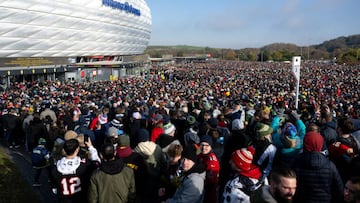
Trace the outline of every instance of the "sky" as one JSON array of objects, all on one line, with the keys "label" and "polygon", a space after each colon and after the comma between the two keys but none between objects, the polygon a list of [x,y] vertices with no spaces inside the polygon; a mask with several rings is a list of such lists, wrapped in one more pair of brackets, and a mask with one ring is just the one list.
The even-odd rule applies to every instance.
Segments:
[{"label": "sky", "polygon": [[251,48],[258,48],[273,43],[291,43],[300,46],[305,46],[318,44],[342,36],[348,36],[356,34],[360,34],[360,0],[221,0],[217,1],[213,0],[145,0],[151,11],[152,19],[152,31],[149,45],[178,45],[201,46],[216,48],[228,48],[232,49]]}]

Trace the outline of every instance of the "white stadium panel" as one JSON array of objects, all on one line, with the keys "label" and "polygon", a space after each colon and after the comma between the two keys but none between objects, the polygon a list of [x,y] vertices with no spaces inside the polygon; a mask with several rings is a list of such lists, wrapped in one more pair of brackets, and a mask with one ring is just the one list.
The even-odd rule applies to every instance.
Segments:
[{"label": "white stadium panel", "polygon": [[146,0],[26,0],[2,0],[0,3],[0,57],[58,57],[104,55],[118,55],[141,54],[147,46],[150,39],[152,22],[150,10],[145,1]]}]

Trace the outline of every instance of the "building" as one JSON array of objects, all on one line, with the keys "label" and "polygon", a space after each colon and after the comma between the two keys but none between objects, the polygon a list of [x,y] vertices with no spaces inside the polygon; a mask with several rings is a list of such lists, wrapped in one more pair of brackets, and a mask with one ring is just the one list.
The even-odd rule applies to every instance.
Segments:
[{"label": "building", "polygon": [[58,79],[62,80],[71,79],[110,79],[126,74],[130,68],[132,72],[142,71],[148,61],[146,56],[142,55],[150,40],[152,21],[150,9],[144,0],[53,0],[49,1],[39,0],[1,0],[0,5],[0,72],[2,82],[10,82],[10,80],[53,80]]}]

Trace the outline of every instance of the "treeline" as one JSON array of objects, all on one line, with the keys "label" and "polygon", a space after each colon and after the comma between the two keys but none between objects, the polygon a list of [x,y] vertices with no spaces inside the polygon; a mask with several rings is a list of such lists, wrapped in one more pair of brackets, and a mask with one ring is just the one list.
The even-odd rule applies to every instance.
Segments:
[{"label": "treeline", "polygon": [[168,54],[179,57],[200,55],[209,54],[213,57],[216,58],[228,60],[261,61],[288,61],[292,59],[292,56],[301,56],[305,60],[325,60],[334,61],[338,63],[356,64],[360,64],[360,35],[354,35],[346,37],[339,37],[322,43],[317,45],[305,46],[298,46],[294,44],[282,43],[276,43],[267,45],[260,48],[229,49],[189,46],[181,45],[183,46],[149,46],[144,52],[154,58],[160,58],[164,55],[168,55]]}]

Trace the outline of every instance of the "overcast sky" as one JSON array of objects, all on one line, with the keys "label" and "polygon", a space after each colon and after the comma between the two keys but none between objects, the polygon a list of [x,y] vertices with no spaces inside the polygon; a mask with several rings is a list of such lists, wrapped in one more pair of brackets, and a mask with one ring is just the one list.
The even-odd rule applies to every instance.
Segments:
[{"label": "overcast sky", "polygon": [[304,46],[322,43],[324,41],[336,38],[340,36],[348,36],[356,34],[360,34],[360,0],[221,0],[217,1],[213,0],[146,0],[152,15],[152,31],[150,45],[183,45],[206,46],[216,48],[231,48],[235,49],[251,47],[258,48],[271,43],[280,42],[296,44],[300,46]]}]

